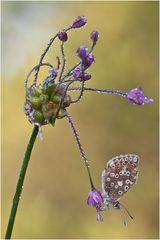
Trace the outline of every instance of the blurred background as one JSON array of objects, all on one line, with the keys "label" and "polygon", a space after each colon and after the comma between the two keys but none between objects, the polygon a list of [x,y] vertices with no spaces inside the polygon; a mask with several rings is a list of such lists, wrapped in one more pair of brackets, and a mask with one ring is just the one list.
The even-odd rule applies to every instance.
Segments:
[{"label": "blurred background", "polygon": [[[90,46],[90,40],[89,35],[92,30],[98,30],[101,35],[94,52],[96,62],[89,71],[93,76],[86,86],[108,89],[114,89],[126,91],[138,86],[142,87],[146,96],[154,98],[156,103],[142,106],[131,105],[120,96],[100,94],[85,91],[82,101],[78,104],[72,106],[68,109],[79,132],[80,138],[89,159],[95,184],[101,191],[101,173],[105,166],[106,161],[114,156],[125,153],[134,153],[140,156],[138,183],[120,200],[130,211],[134,217],[133,221],[126,215],[128,224],[127,228],[124,227],[120,211],[112,209],[103,213],[104,223],[96,222],[96,213],[94,209],[86,204],[87,196],[90,189],[87,173],[84,166],[71,129],[66,119],[58,120],[55,127],[49,126],[43,127],[44,140],[37,139],[33,150],[26,177],[23,191],[17,214],[12,237],[17,239],[42,238],[47,239],[62,238],[131,238],[158,238],[158,122],[158,2],[42,2],[15,2],[2,2],[2,236],[4,236],[10,211],[12,199],[15,189],[18,175],[25,148],[31,133],[32,127],[23,113],[23,104],[25,95],[24,86],[24,80],[30,69],[37,64],[42,53],[50,39],[58,30],[69,26],[78,15],[85,15],[89,21],[86,27],[79,30],[74,30],[69,33],[69,39],[66,45],[67,67],[69,68],[77,62],[76,51],[80,45]],[[59,48],[59,42],[56,42],[45,60],[56,64],[56,55],[60,55]],[[41,76],[40,81],[48,73],[44,71]]]}]

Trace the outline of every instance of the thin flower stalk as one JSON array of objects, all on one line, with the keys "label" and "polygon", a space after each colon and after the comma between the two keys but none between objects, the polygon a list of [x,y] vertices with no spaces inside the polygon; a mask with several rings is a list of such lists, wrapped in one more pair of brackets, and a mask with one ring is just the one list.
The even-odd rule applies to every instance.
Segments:
[{"label": "thin flower stalk", "polygon": [[91,176],[90,167],[89,163],[83,148],[81,143],[80,140],[80,139],[75,126],[73,122],[71,117],[70,116],[66,110],[65,113],[65,114],[70,124],[74,134],[75,138],[81,154],[83,160],[86,167],[88,173],[89,179],[91,186],[92,189],[94,189],[94,186],[93,181]]}]

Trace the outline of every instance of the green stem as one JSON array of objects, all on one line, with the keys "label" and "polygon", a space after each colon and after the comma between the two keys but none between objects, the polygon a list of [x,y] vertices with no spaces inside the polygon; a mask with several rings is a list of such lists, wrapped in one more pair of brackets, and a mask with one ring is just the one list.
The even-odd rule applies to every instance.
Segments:
[{"label": "green stem", "polygon": [[24,180],[27,168],[30,158],[33,146],[38,133],[38,126],[34,126],[31,136],[29,141],[25,152],[24,157],[21,168],[17,184],[15,194],[13,199],[12,206],[9,219],[6,233],[5,238],[6,239],[10,239],[11,237],[12,232],[15,219],[18,206],[21,195]]}]

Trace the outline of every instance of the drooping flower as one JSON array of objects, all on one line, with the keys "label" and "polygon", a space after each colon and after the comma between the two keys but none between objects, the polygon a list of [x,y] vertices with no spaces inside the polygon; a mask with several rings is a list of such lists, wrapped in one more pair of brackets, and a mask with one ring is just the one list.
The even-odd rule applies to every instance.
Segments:
[{"label": "drooping flower", "polygon": [[92,74],[84,73],[81,78],[82,81],[86,81],[91,79],[92,76],[90,75]]},{"label": "drooping flower", "polygon": [[89,68],[95,60],[94,55],[91,53],[87,55],[85,59],[84,58],[82,65],[83,63],[84,69],[85,69]]},{"label": "drooping flower", "polygon": [[55,77],[56,78],[58,74],[58,69],[53,67],[53,68],[50,69],[50,74],[53,76],[51,77]]},{"label": "drooping flower", "polygon": [[77,56],[82,60],[84,60],[86,58],[88,51],[88,49],[84,46],[80,46],[77,50]]},{"label": "drooping flower", "polygon": [[144,95],[141,87],[136,88],[132,89],[127,93],[126,98],[127,100],[133,104],[138,105],[144,105],[146,103],[152,103],[155,101],[151,98],[149,98],[145,96]]},{"label": "drooping flower", "polygon": [[60,30],[58,33],[58,37],[60,41],[64,42],[67,41],[68,38],[67,34],[65,30]]},{"label": "drooping flower", "polygon": [[75,20],[71,26],[73,28],[79,28],[83,26],[87,23],[87,19],[83,16],[78,16],[76,20]]},{"label": "drooping flower", "polygon": [[82,61],[82,65],[85,70],[90,67],[95,60],[94,56],[91,51],[91,53],[89,53],[88,49],[84,46],[80,46],[77,50],[77,55]]},{"label": "drooping flower", "polygon": [[72,76],[73,74],[73,77],[78,78],[79,77],[81,73],[81,69],[77,67],[78,68],[74,69]]},{"label": "drooping flower", "polygon": [[93,43],[94,46],[98,40],[99,36],[99,35],[98,31],[92,31],[90,35],[90,37]]},{"label": "drooping flower", "polygon": [[103,221],[103,219],[101,215],[102,208],[101,206],[103,202],[103,198],[100,192],[94,188],[94,189],[91,190],[88,195],[87,204],[92,206],[96,208],[97,214],[97,221]]}]

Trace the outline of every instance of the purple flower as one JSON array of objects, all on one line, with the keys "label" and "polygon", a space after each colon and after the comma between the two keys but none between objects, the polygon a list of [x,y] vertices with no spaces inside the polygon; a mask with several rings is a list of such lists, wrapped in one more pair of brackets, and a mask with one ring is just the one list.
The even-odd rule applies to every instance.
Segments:
[{"label": "purple flower", "polygon": [[99,37],[99,33],[96,31],[92,31],[90,35],[90,37],[93,43],[94,46],[98,40]]},{"label": "purple flower", "polygon": [[85,69],[86,69],[90,67],[95,60],[94,55],[91,53],[87,55],[83,61],[84,70]]},{"label": "purple flower", "polygon": [[103,204],[103,199],[101,193],[95,189],[92,189],[89,193],[88,195],[87,204],[92,206],[96,208],[97,214],[97,221],[103,221],[103,219],[101,215],[102,208],[101,207],[102,202]]},{"label": "purple flower", "polygon": [[79,28],[83,26],[87,23],[87,19],[83,16],[78,16],[76,20],[75,20],[71,26],[73,28]]},{"label": "purple flower", "polygon": [[126,96],[127,100],[133,104],[138,105],[144,105],[144,103],[152,103],[155,101],[151,98],[148,98],[145,96],[144,95],[141,87],[137,87],[139,88],[131,89],[130,92],[128,92]]},{"label": "purple flower", "polygon": [[52,68],[49,70],[51,75],[54,77],[56,77],[58,74],[58,69],[56,68]]},{"label": "purple flower", "polygon": [[65,30],[61,30],[58,32],[58,36],[59,40],[64,42],[67,41],[68,37],[66,31]]},{"label": "purple flower", "polygon": [[81,69],[80,68],[76,68],[73,72],[72,76],[73,74],[73,77],[78,78],[79,77],[81,73]]},{"label": "purple flower", "polygon": [[84,46],[80,46],[77,50],[77,54],[80,59],[83,60],[86,58],[88,51],[88,49]]},{"label": "purple flower", "polygon": [[81,80],[84,81],[86,81],[90,79],[91,79],[92,75],[91,77],[91,74],[85,73],[81,76]]},{"label": "purple flower", "polygon": [[27,116],[29,116],[32,111],[32,108],[30,104],[25,102],[24,107],[24,111]]}]

